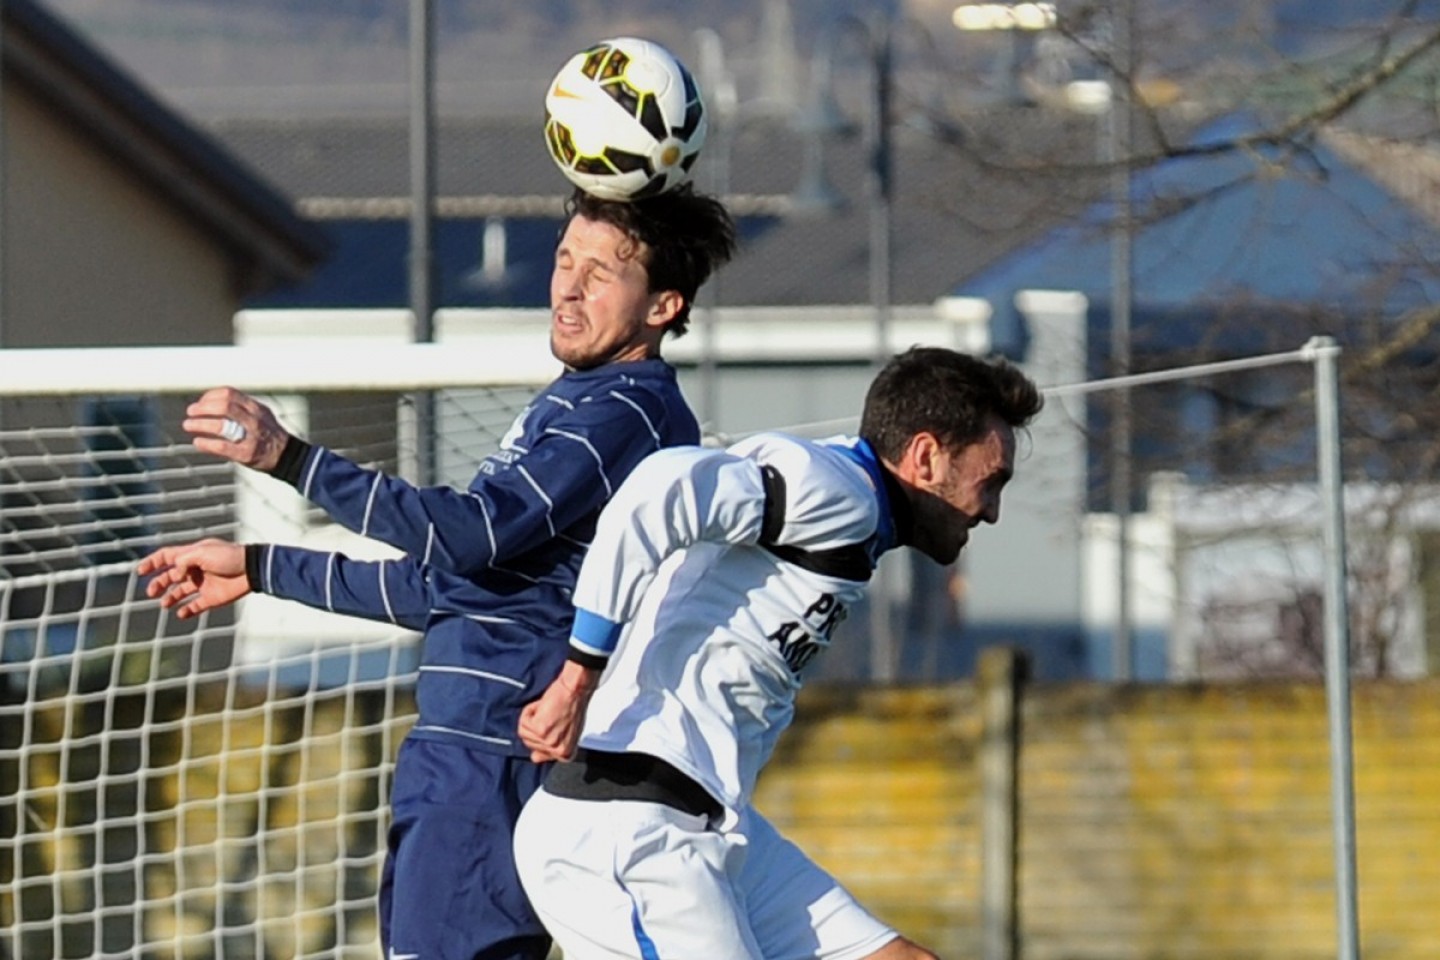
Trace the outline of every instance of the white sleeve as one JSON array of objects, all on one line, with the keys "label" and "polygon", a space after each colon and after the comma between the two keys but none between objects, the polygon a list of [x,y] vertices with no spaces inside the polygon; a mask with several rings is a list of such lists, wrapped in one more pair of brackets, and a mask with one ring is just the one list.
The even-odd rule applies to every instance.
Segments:
[{"label": "white sleeve", "polygon": [[665,449],[649,456],[630,474],[601,514],[594,537],[579,574],[573,598],[578,614],[572,645],[585,653],[607,655],[622,624],[634,615],[645,592],[664,560],[675,552],[700,541],[753,545],[759,541],[764,519],[766,493],[760,463],[722,451],[695,447]]}]

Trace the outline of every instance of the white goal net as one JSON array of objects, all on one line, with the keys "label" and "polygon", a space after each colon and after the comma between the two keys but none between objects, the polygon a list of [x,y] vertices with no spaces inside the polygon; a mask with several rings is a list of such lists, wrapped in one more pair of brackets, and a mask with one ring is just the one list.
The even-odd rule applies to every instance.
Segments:
[{"label": "white goal net", "polygon": [[[156,546],[208,536],[299,544],[369,557],[384,549],[340,530],[285,485],[195,452],[180,427],[187,402],[221,381],[262,396],[296,432],[359,461],[417,480],[466,485],[536,390],[558,372],[539,329],[473,331],[437,346],[383,343],[361,330],[352,342],[282,342],[234,348],[0,351],[0,958],[379,958],[374,906],[387,829],[386,799],[395,752],[412,719],[418,636],[261,597],[182,623],[145,598],[134,561]],[[1046,419],[1035,423],[997,535],[1023,545],[1005,552],[993,539],[943,592],[912,583],[903,589],[961,603],[967,638],[1019,624],[1014,609],[1075,618],[1097,637],[1127,603],[1136,610],[1134,635],[1169,658],[1170,679],[1207,681],[1237,677],[1250,665],[1318,674],[1308,656],[1318,650],[1327,685],[1336,816],[1337,888],[1353,891],[1353,811],[1347,690],[1350,622],[1419,623],[1420,566],[1401,541],[1440,536],[1440,507],[1386,501],[1377,485],[1349,485],[1356,529],[1373,533],[1375,561],[1346,577],[1335,345],[1318,339],[1294,351],[1126,376],[1152,436],[1170,441],[1135,464],[1150,481],[1146,507],[1118,518],[1092,510],[1086,396],[1117,389],[1118,380],[1081,382],[1084,354],[1057,317],[1034,315],[1030,373],[1051,384]],[[778,381],[823,382],[819,368],[779,368],[727,370],[751,401],[778,418]],[[1356,640],[1362,668],[1424,651],[1397,631],[1383,658]],[[937,675],[941,647],[912,644],[922,679]],[[1185,465],[1211,468],[1224,483],[1189,483]],[[1256,658],[1253,639],[1285,641],[1277,654]],[[1070,641],[1050,648],[1052,662],[1074,657]],[[1188,380],[1196,392],[1153,392]],[[1036,589],[1070,575],[1070,589]]]},{"label": "white goal net", "polygon": [[6,351],[0,386],[0,957],[378,957],[373,901],[384,847],[386,781],[396,748],[409,723],[418,637],[352,619],[314,613],[262,597],[182,623],[145,598],[134,561],[157,546],[206,536],[303,544],[370,556],[383,549],[337,529],[286,486],[194,451],[180,427],[185,405],[217,381],[253,391],[269,401],[295,431],[357,460],[398,474],[464,486],[536,389],[558,372],[540,337],[522,353],[451,345],[352,347],[342,353],[248,347],[139,350]]}]

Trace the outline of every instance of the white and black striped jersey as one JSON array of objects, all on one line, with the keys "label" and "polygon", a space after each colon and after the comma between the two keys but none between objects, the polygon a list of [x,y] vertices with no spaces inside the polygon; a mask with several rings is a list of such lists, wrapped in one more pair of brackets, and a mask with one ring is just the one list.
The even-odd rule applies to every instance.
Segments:
[{"label": "white and black striped jersey", "polygon": [[605,510],[577,583],[572,658],[592,664],[608,656],[605,676],[590,702],[580,744],[592,750],[641,753],[662,758],[699,783],[734,815],[749,802],[757,776],[791,718],[803,667],[828,646],[833,632],[864,588],[881,553],[896,543],[894,505],[904,503],[867,442],[845,438],[816,443],[779,434],[761,434],[722,451],[686,448],[658,452],[638,467]]},{"label": "white and black striped jersey", "polygon": [[573,614],[571,591],[602,507],[638,463],[660,448],[699,442],[698,424],[679,391],[673,368],[660,359],[567,372],[535,396],[465,490],[442,487],[417,488],[405,481],[359,465],[321,446],[306,447],[290,469],[277,472],[343,526],[403,550],[405,558],[376,562],[273,544],[247,550],[252,582],[257,590],[329,610],[397,624],[426,632],[416,693],[419,716],[412,735],[527,756],[516,735],[520,708],[546,688],[564,662]]}]

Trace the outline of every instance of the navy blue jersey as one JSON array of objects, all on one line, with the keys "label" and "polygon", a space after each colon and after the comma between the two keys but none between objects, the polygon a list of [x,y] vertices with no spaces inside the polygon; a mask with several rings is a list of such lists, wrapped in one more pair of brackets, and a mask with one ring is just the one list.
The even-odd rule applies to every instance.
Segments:
[{"label": "navy blue jersey", "polygon": [[295,483],[300,492],[346,528],[401,549],[407,556],[398,560],[356,561],[343,555],[275,545],[261,548],[255,587],[262,592],[328,610],[392,623],[425,632],[417,691],[418,719],[411,735],[528,756],[516,737],[519,709],[544,691],[564,662],[573,614],[571,592],[601,509],[639,461],[661,447],[699,443],[698,424],[679,391],[673,367],[654,358],[565,373],[532,400],[465,490],[442,487],[419,488],[316,446],[308,450]]}]

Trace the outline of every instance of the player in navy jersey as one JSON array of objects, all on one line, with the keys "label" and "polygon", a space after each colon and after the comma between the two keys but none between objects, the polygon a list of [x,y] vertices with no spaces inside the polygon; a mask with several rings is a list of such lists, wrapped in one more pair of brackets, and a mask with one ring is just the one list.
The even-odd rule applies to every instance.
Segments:
[{"label": "player in navy jersey", "polygon": [[678,390],[675,372],[660,356],[663,335],[683,333],[699,286],[734,252],[735,226],[720,202],[684,188],[636,204],[601,201],[576,190],[556,252],[551,284],[551,350],[567,369],[531,401],[466,490],[413,486],[286,433],[266,406],[233,388],[211,389],[189,407],[184,425],[198,448],[285,480],[345,527],[403,550],[402,559],[372,562],[276,544],[239,545],[213,539],[159,549],[140,563],[149,594],[188,618],[256,592],[424,631],[415,725],[399,751],[391,797],[392,822],[379,902],[383,946],[389,957],[417,960],[541,960],[550,945],[515,876],[511,837],[515,818],[544,775],[516,734],[521,709],[554,681],[567,655],[573,585],[602,507],[636,465],[660,448],[699,442],[698,424]]},{"label": "player in navy jersey", "polygon": [[863,911],[843,888],[768,824],[751,805],[756,779],[791,719],[804,667],[829,646],[833,631],[863,591],[881,553],[904,544],[941,563],[954,562],[976,524],[998,522],[1002,491],[1014,471],[1016,432],[1042,408],[1037,387],[1013,366],[937,348],[915,348],[890,361],[868,392],[859,437],[814,442],[774,433],[757,435],[723,450],[684,448],[657,452],[636,470],[604,511],[575,589],[576,616],[569,662],[545,694],[522,713],[520,735],[540,759],[563,759],[529,803],[516,828],[517,861],[531,899],[567,957],[575,960],[722,957],[729,960],[933,960],[935,956]]}]

